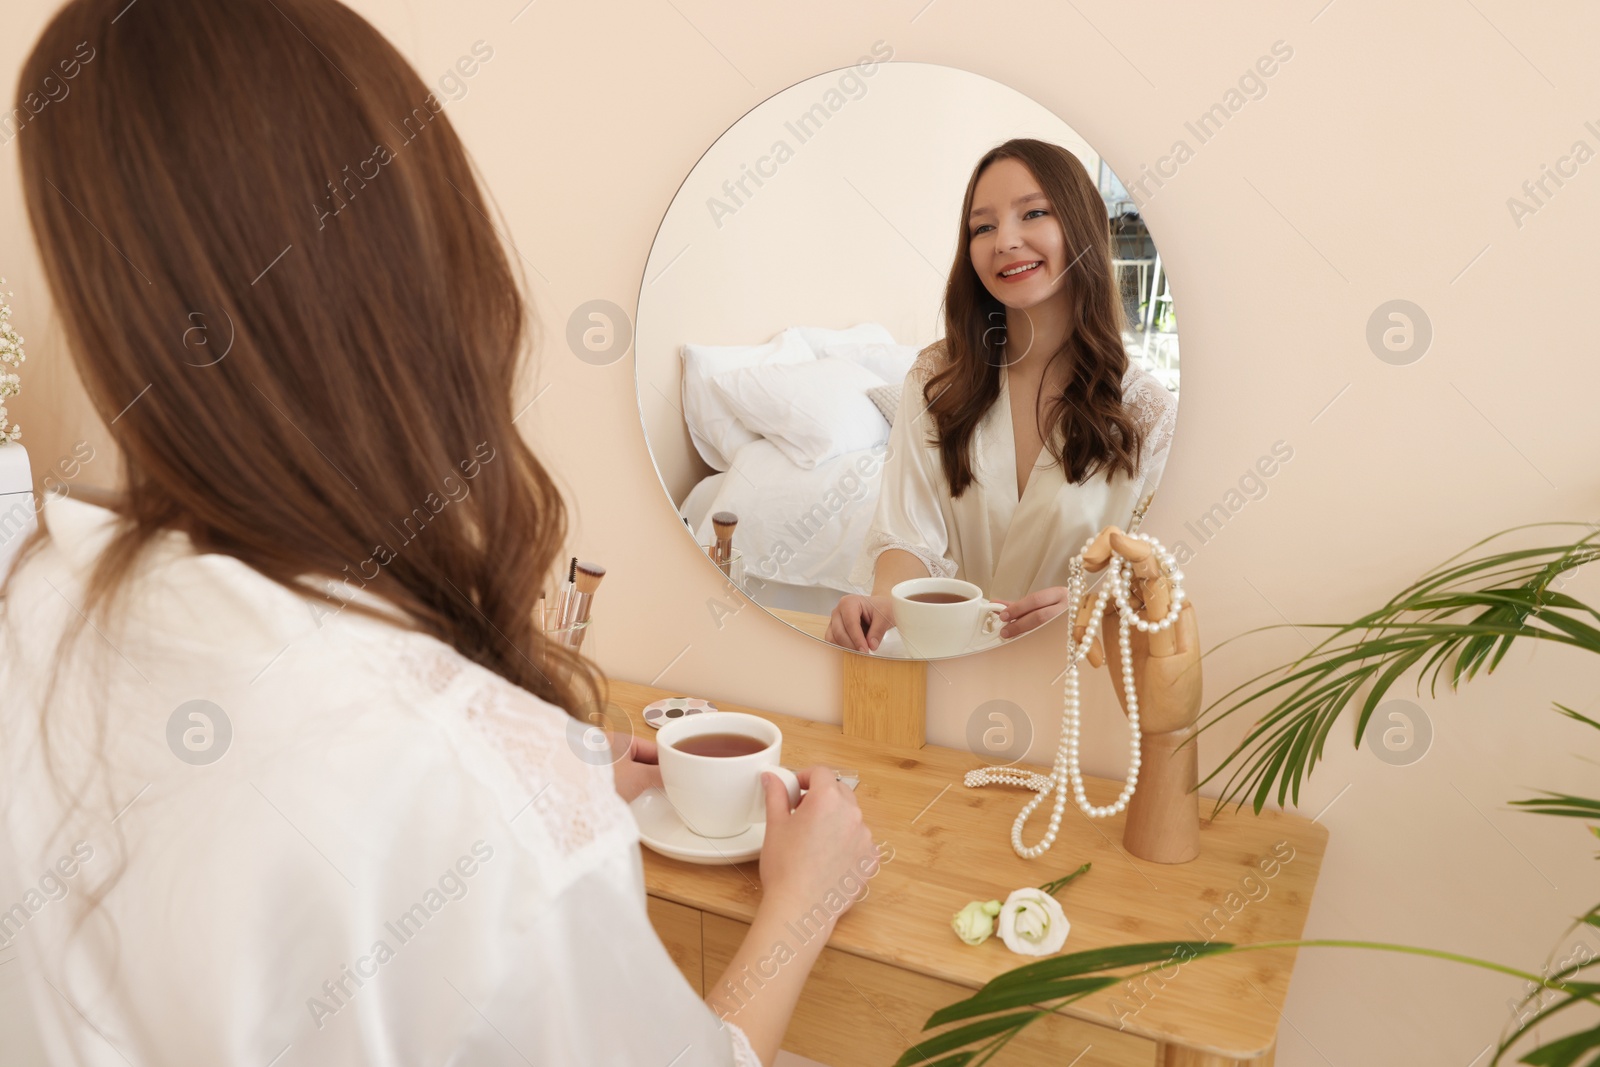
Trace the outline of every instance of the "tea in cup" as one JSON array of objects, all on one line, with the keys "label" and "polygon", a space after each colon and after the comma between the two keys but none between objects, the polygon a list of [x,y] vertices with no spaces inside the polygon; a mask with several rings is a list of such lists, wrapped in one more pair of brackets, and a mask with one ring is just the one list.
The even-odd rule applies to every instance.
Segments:
[{"label": "tea in cup", "polygon": [[909,654],[919,658],[936,658],[957,655],[968,651],[980,634],[993,634],[1002,627],[998,615],[1006,606],[986,599],[981,588],[976,584],[953,578],[927,577],[900,582],[891,589],[895,624]]},{"label": "tea in cup", "polygon": [[765,799],[760,780],[763,772],[775,774],[786,785],[791,809],[799,804],[801,796],[797,775],[781,765],[782,736],[778,726],[759,716],[737,712],[718,713],[678,719],[662,726],[657,735],[658,762],[668,800],[690,830],[706,838],[732,838],[744,833],[765,818]]}]

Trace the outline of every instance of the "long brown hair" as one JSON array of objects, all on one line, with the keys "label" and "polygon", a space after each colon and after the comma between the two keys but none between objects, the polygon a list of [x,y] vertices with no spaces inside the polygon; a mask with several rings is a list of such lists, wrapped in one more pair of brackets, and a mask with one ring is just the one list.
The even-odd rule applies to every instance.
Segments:
[{"label": "long brown hair", "polygon": [[50,22],[23,66],[18,97],[46,81],[61,57],[86,57],[70,97],[41,112],[17,137],[27,210],[77,370],[122,454],[125,495],[114,536],[91,577],[84,612],[109,611],[144,551],[163,530],[185,531],[200,550],[230,555],[283,586],[317,599],[322,578],[363,588],[398,608],[415,626],[504,678],[578,716],[600,706],[603,682],[591,666],[535,630],[532,608],[566,536],[566,511],[557,487],[512,424],[527,326],[523,300],[466,153],[435,95],[373,26],[335,0],[72,0]]},{"label": "long brown hair", "polygon": [[1111,261],[1109,227],[1103,201],[1081,162],[1065,148],[1034,139],[1011,139],[985,153],[974,168],[963,199],[959,238],[944,297],[945,354],[948,361],[925,385],[924,399],[933,417],[942,464],[952,495],[959,497],[974,480],[970,446],[981,418],[1000,397],[1006,307],[989,293],[970,262],[968,222],[978,181],[990,165],[1001,159],[1016,159],[1028,167],[1051,205],[1064,233],[1064,247],[1073,258],[1066,289],[1072,304],[1071,328],[1062,347],[1049,355],[1048,362],[1069,359],[1071,372],[1066,389],[1043,404],[1046,426],[1059,426],[1061,435],[1044,434],[1046,446],[1072,483],[1081,483],[1100,469],[1136,474],[1144,433],[1123,407],[1122,382],[1129,361],[1122,342],[1123,312]]}]

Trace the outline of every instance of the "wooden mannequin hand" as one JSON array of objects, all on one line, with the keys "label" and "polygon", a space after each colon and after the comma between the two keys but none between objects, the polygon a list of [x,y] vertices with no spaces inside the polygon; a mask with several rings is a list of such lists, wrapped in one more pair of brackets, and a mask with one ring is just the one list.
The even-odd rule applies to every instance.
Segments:
[{"label": "wooden mannequin hand", "polygon": [[[1196,612],[1186,597],[1176,623],[1164,631],[1129,630],[1135,686],[1139,701],[1142,734],[1164,733],[1189,728],[1197,721],[1201,704],[1202,681]],[[1158,621],[1170,613],[1172,582],[1163,575],[1150,543],[1130,537],[1114,525],[1103,529],[1085,556],[1085,572],[1105,570],[1113,551],[1131,563],[1134,573],[1128,602],[1148,621]],[[1119,702],[1127,712],[1122,679],[1121,651],[1115,637],[1120,617],[1113,603],[1108,602],[1101,628],[1086,657],[1091,666],[1107,665]],[[1086,590],[1073,631],[1074,645],[1082,640],[1094,602]]]},{"label": "wooden mannequin hand", "polygon": [[[1136,693],[1139,699],[1141,733],[1170,733],[1192,727],[1198,719],[1201,707],[1202,681],[1196,617],[1193,605],[1185,601],[1178,619],[1168,631],[1153,634],[1135,630],[1130,632]],[[1122,684],[1121,653],[1116,640],[1106,644],[1106,661],[1119,701],[1126,713],[1126,696]],[[1116,613],[1108,613],[1103,624],[1114,630],[1117,625]],[[1153,649],[1161,645],[1174,646],[1164,654]]]}]

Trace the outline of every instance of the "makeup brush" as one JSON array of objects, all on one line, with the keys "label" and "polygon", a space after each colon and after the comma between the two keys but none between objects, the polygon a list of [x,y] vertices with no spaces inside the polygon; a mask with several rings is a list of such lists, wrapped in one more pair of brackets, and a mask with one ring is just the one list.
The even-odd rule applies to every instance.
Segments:
[{"label": "makeup brush", "polygon": [[712,559],[725,575],[729,576],[732,553],[732,538],[739,518],[731,512],[719,511],[712,516],[713,525],[716,539]]},{"label": "makeup brush", "polygon": [[564,629],[570,625],[576,570],[578,560],[575,556],[570,559],[568,578],[559,591],[556,616],[557,628]]},{"label": "makeup brush", "polygon": [[[575,626],[589,622],[591,616],[593,599],[606,573],[606,568],[598,564],[589,562],[579,562],[575,568],[574,616],[571,625]],[[586,632],[586,627],[573,633],[571,646],[575,651],[580,647]]]}]

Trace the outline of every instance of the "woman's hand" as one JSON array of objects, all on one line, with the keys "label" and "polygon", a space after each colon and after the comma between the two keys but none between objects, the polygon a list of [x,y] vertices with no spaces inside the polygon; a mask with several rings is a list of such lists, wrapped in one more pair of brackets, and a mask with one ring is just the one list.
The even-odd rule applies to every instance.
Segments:
[{"label": "woman's hand", "polygon": [[[840,915],[867,893],[868,880],[894,852],[879,856],[852,792],[829,767],[815,766],[796,771],[801,786],[810,788],[792,812],[785,783],[770,773],[762,775],[767,825],[759,865],[762,893],[755,917],[719,979],[707,981],[708,1005],[720,1016],[743,1029],[763,1064],[773,1063],[802,990]],[[753,971],[761,972],[759,996],[750,997],[747,981]],[[773,945],[784,945],[788,954],[775,958],[781,966],[773,967]]]},{"label": "woman's hand", "polygon": [[894,626],[893,605],[892,598],[885,596],[868,596],[852,594],[841,598],[832,613],[825,636],[829,642],[861,652],[875,652],[887,630]]},{"label": "woman's hand", "polygon": [[1067,609],[1067,588],[1063,585],[1036,590],[1019,599],[1011,601],[997,600],[993,602],[1005,605],[1005,610],[1000,613],[999,618],[1005,624],[999,633],[1002,638],[1013,638],[1041,626]]},{"label": "woman's hand", "polygon": [[[819,765],[797,771],[800,784],[808,790],[797,808],[789,810],[787,790],[776,776],[764,773],[761,780],[765,795],[767,823],[759,864],[764,900],[776,906],[788,921],[817,914],[817,907],[834,920],[865,894],[867,881],[878,870],[878,852],[851,788],[838,780],[834,769]],[[829,910],[822,902],[831,891],[846,902],[836,913]]]},{"label": "woman's hand", "polygon": [[617,758],[613,764],[615,790],[625,802],[630,802],[650,787],[662,788],[662,779],[658,761],[658,749],[654,740],[633,736],[628,736],[607,731],[607,737]]}]

